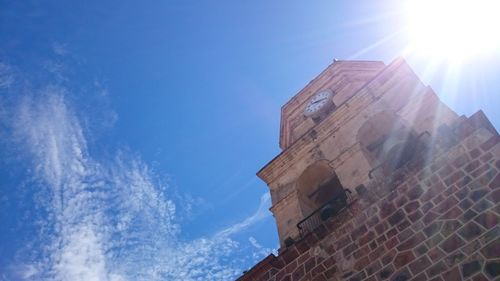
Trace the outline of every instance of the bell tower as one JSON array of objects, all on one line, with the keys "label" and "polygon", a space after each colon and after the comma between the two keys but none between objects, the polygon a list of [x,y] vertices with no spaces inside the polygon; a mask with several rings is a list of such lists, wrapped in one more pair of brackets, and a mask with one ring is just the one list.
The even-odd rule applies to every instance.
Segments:
[{"label": "bell tower", "polygon": [[500,136],[483,112],[479,111],[469,117],[459,116],[439,100],[431,88],[424,85],[402,58],[387,64],[371,61],[336,61],[330,65],[281,108],[280,142],[281,152],[256,174],[268,184],[272,199],[271,211],[275,217],[280,243],[279,255],[270,254],[241,276],[238,281],[298,281],[453,280],[497,280],[500,276],[500,207]]},{"label": "bell tower", "polygon": [[386,66],[383,62],[371,61],[335,61],[330,65],[284,105],[281,110],[280,145],[282,152],[261,169],[257,175],[268,184],[272,199],[271,211],[276,220],[281,246],[286,247],[292,244],[323,221],[334,215],[347,206],[350,200],[358,197],[371,177],[388,175],[394,170],[405,164],[413,155],[416,146],[422,143],[424,138],[443,124],[451,124],[458,116],[438,99],[435,93],[430,88],[425,86],[401,58]]}]

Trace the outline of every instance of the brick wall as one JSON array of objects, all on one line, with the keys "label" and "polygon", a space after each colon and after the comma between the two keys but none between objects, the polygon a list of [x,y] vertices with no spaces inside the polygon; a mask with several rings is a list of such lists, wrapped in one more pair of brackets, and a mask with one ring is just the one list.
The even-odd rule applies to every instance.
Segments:
[{"label": "brick wall", "polygon": [[453,128],[444,128],[439,135],[430,137],[428,149],[419,151],[421,157],[404,170],[390,179],[373,179],[366,187],[367,193],[361,197],[345,212],[323,224],[290,247],[280,251],[279,256],[270,255],[237,280],[295,281],[300,280],[348,280],[353,281],[370,280],[435,280],[500,280],[500,228],[498,224],[500,211],[500,138],[488,121],[481,126],[476,125],[478,118],[473,117],[463,120]]}]

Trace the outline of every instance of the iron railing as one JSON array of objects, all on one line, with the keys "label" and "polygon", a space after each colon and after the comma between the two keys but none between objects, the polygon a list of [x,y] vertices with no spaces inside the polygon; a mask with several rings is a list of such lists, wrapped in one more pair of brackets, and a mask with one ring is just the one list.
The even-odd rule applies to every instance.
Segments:
[{"label": "iron railing", "polygon": [[308,233],[311,232],[322,224],[323,222],[332,217],[338,216],[342,212],[344,211],[352,204],[353,200],[351,195],[351,191],[347,189],[343,189],[343,191],[338,195],[334,197],[325,203],[315,210],[309,215],[296,224],[299,230],[300,236],[303,237]]}]

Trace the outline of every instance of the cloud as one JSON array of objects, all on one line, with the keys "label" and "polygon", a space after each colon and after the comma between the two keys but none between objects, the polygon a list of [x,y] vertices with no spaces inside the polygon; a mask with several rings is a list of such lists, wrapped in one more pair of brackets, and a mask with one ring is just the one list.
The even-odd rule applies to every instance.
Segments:
[{"label": "cloud", "polygon": [[176,213],[176,204],[168,197],[169,188],[159,180],[157,175],[135,154],[120,148],[111,159],[98,159],[89,152],[88,135],[69,99],[70,92],[65,87],[49,85],[31,95],[23,96],[12,113],[11,124],[14,142],[24,151],[30,160],[34,187],[39,188],[42,195],[36,201],[47,215],[37,222],[41,229],[35,248],[28,249],[44,258],[32,264],[24,265],[27,270],[21,279],[28,280],[116,281],[135,280],[232,280],[241,273],[241,264],[249,261],[244,258],[232,258],[244,247],[230,237],[267,217],[270,198],[268,192],[262,196],[258,210],[249,217],[210,236],[184,242],[180,236],[181,230]]},{"label": "cloud", "polygon": [[68,54],[67,45],[59,42],[53,42],[52,47],[53,52],[57,55],[62,56],[64,56]]}]

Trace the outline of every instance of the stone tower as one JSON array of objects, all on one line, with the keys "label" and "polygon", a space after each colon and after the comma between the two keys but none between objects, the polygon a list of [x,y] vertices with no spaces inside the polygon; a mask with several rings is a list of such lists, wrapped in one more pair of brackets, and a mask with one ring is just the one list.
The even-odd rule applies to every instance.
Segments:
[{"label": "stone tower", "polygon": [[237,280],[473,280],[492,280],[500,274],[500,230],[498,224],[500,187],[500,138],[496,130],[481,111],[468,118],[457,114],[440,101],[430,87],[425,86],[401,58],[388,65],[373,61],[335,61],[283,106],[281,114],[280,145],[282,152],[261,169],[257,175],[268,184],[272,199],[271,211],[275,217],[281,246],[278,256],[270,255]]}]

